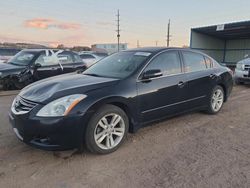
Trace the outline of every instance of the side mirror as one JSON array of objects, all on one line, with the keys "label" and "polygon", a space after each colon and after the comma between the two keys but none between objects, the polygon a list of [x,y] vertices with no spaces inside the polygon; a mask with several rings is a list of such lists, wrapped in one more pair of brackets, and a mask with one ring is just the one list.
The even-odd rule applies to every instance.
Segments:
[{"label": "side mirror", "polygon": [[36,69],[41,67],[43,66],[39,63],[36,63],[34,66]]},{"label": "side mirror", "polygon": [[142,78],[145,79],[149,79],[159,77],[163,75],[164,74],[160,71],[162,70],[156,69],[152,69],[154,70],[149,70],[145,72],[144,73]]}]

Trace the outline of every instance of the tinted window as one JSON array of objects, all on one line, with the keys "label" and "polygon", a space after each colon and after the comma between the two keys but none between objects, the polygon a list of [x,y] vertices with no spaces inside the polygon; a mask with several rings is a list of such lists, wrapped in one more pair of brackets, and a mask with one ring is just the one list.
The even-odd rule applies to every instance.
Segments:
[{"label": "tinted window", "polygon": [[94,56],[87,54],[83,54],[85,55],[81,55],[79,56],[83,59],[95,59],[95,57]]},{"label": "tinted window", "polygon": [[188,72],[198,71],[205,70],[206,68],[206,63],[203,55],[197,53],[189,52],[182,52],[183,54],[183,56],[185,64],[185,71]]},{"label": "tinted window", "polygon": [[169,75],[181,73],[181,66],[178,54],[177,52],[166,52],[159,55],[146,67],[145,71],[154,69],[158,69],[161,70],[164,75]]}]

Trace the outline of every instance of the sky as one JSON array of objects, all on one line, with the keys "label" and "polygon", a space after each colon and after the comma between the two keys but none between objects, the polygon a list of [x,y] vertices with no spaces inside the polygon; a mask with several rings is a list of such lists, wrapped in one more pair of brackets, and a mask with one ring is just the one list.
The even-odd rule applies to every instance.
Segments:
[{"label": "sky", "polygon": [[190,35],[190,29],[194,27],[198,27],[210,25],[214,25],[231,22],[250,20],[250,0],[244,0],[175,0],[173,1],[165,0],[77,0],[1,0],[0,5],[0,42],[25,42],[56,46],[61,43],[68,47],[75,46],[90,46],[97,43],[117,43],[116,32],[116,19],[117,10],[120,9],[121,42],[127,43],[130,48],[136,47],[139,40],[139,46],[166,46],[166,37],[167,25],[169,18],[171,21],[171,40],[170,45],[180,47],[184,45],[189,45]]}]

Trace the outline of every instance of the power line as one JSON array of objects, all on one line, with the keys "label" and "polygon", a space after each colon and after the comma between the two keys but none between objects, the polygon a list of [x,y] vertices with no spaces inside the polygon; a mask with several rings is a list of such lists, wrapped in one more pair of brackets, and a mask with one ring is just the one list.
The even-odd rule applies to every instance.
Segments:
[{"label": "power line", "polygon": [[117,37],[118,49],[118,53],[120,50],[120,13],[118,8],[117,19],[117,31],[116,29],[117,33]]}]

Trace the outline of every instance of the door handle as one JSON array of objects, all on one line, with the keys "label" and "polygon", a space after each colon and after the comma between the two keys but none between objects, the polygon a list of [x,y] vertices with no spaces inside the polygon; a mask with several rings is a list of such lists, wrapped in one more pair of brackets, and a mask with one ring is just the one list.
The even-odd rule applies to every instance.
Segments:
[{"label": "door handle", "polygon": [[209,78],[210,77],[212,79],[216,78],[217,76],[214,74],[210,74]]},{"label": "door handle", "polygon": [[181,81],[178,83],[178,87],[183,88],[185,84],[183,81]]}]

